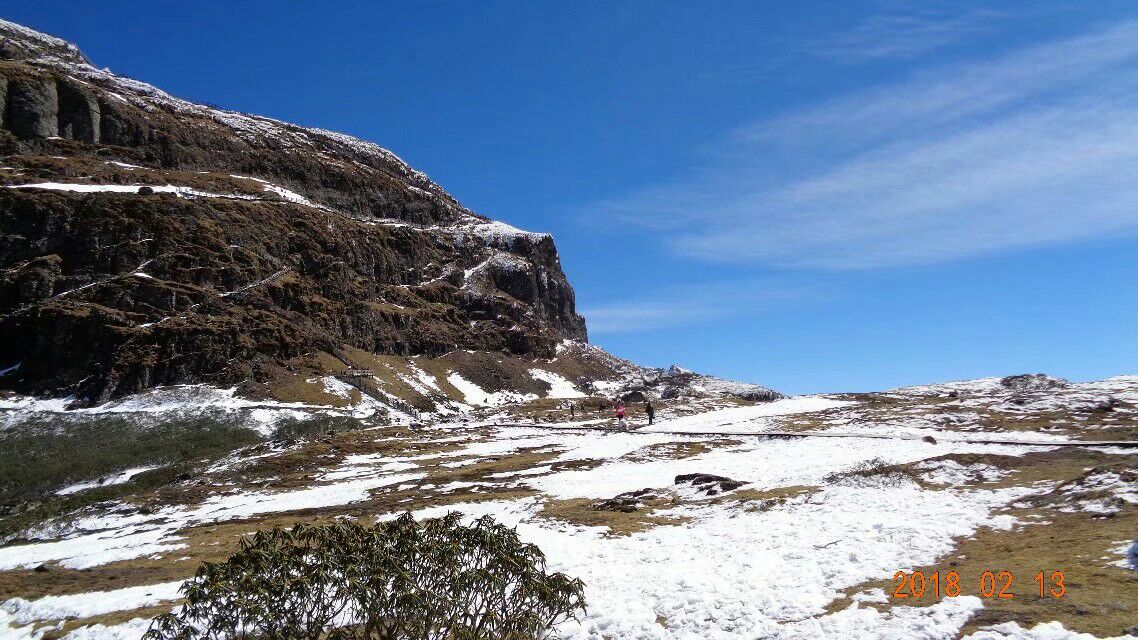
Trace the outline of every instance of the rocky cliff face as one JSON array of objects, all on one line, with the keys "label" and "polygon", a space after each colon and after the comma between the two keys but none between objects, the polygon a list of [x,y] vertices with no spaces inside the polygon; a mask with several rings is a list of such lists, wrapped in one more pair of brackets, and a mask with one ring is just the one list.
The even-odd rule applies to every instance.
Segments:
[{"label": "rocky cliff face", "polygon": [[385,149],[347,136],[185,102],[148,85],[92,67],[73,44],[0,20],[0,256],[0,388],[79,396],[93,402],[159,385],[198,381],[229,383],[266,378],[298,357],[318,352],[338,355],[352,348],[380,354],[435,355],[462,348],[550,358],[561,339],[586,340],[586,331],[550,235],[521,231],[470,212],[438,186]]}]

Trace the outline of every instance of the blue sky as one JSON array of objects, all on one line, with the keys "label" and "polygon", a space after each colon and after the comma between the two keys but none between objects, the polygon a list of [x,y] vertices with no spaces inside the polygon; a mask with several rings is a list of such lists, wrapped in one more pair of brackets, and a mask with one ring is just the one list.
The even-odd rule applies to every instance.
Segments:
[{"label": "blue sky", "polygon": [[81,3],[37,0],[0,3],[0,16],[77,42],[95,64],[152,83],[182,97],[356,135],[390,148],[479,212],[528,229],[553,232],[594,343],[646,364],[683,366],[796,392],[867,389],[1036,370],[1082,380],[1138,371],[1138,8],[1128,1],[1000,3],[843,2],[540,2],[294,3],[242,2]]}]

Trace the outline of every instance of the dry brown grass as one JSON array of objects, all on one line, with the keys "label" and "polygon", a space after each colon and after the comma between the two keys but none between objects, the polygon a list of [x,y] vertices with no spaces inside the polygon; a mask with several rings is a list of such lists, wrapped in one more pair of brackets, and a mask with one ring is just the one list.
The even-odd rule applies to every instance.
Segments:
[{"label": "dry brown grass", "polygon": [[241,537],[255,531],[276,526],[290,527],[299,522],[318,524],[331,522],[338,517],[349,517],[368,522],[380,515],[447,505],[495,500],[516,500],[533,496],[537,493],[529,488],[494,485],[487,485],[445,493],[414,488],[402,491],[389,487],[376,489],[368,500],[341,505],[295,511],[193,526],[179,531],[177,535],[186,547],[157,556],[120,561],[80,570],[68,569],[49,562],[47,571],[19,570],[0,572],[0,593],[17,594],[22,598],[32,599],[44,596],[110,590],[187,579],[193,575],[201,562],[222,562],[237,550]]},{"label": "dry brown grass", "polygon": [[597,509],[592,506],[598,501],[591,499],[552,499],[546,500],[538,516],[584,526],[603,526],[609,528],[609,535],[618,536],[625,536],[659,526],[683,524],[691,519],[685,517],[653,515],[653,511],[673,505],[672,499],[663,497],[647,502],[640,510],[629,512]]},{"label": "dry brown grass", "polygon": [[122,624],[136,618],[152,619],[170,610],[179,601],[168,601],[166,603],[124,611],[118,611],[101,615],[67,620],[61,628],[49,630],[42,635],[42,640],[56,640],[79,628],[97,624],[107,626]]},{"label": "dry brown grass", "polygon": [[301,375],[278,379],[270,388],[271,397],[276,400],[284,402],[302,402],[308,404],[329,406],[342,408],[357,404],[361,399],[358,391],[354,389],[349,400],[337,395],[328,393],[320,380]]},{"label": "dry brown grass", "polygon": [[[708,443],[696,441],[677,441],[673,442],[658,443],[646,446],[624,455],[620,459],[637,462],[658,459],[682,459],[697,456],[712,450],[712,443],[719,446],[720,442]],[[732,441],[737,443],[740,441]]]},{"label": "dry brown grass", "polygon": [[744,511],[767,511],[799,496],[810,494],[818,490],[818,486],[792,485],[789,486],[763,490],[750,488],[742,488],[717,496],[710,501],[713,504],[738,504]]},{"label": "dry brown grass", "polygon": [[[448,467],[436,466],[428,470],[429,481],[434,483],[459,482],[502,482],[502,478],[491,478],[490,475],[522,471],[549,464],[559,456],[557,452],[540,449],[523,449],[499,457],[482,459],[475,463],[457,467]],[[457,457],[454,461],[462,460]]]},{"label": "dry brown grass", "polygon": [[[1068,502],[1052,500],[1050,493],[1023,501],[1031,506],[1004,510],[1024,523],[1011,530],[980,529],[971,536],[957,540],[955,550],[932,565],[912,568],[928,576],[935,572],[958,572],[963,595],[980,595],[979,580],[984,571],[1011,571],[1013,598],[984,598],[985,607],[968,623],[962,634],[970,633],[984,626],[1013,621],[1026,628],[1056,619],[1068,629],[1101,637],[1119,635],[1138,620],[1138,576],[1134,571],[1109,565],[1121,557],[1108,554],[1124,540],[1132,540],[1138,527],[1138,507],[1126,504],[1121,513],[1113,517],[1099,517],[1087,512],[1063,513],[1056,508]],[[991,464],[1016,471],[984,488],[1073,480],[1083,475],[1088,467],[1123,469],[1129,464],[1123,457],[1073,449],[1031,453],[1021,457],[980,455],[944,456],[965,464]],[[1068,592],[1061,598],[1040,598],[1034,576],[1039,572],[1063,571]],[[842,610],[851,604],[850,595],[875,586],[892,595],[895,586],[891,575],[847,589],[846,596],[829,604],[828,611]],[[936,601],[930,589],[923,598],[892,599],[883,609],[893,605],[930,606]]]},{"label": "dry brown grass", "polygon": [[[0,572],[0,594],[17,594],[28,599],[50,594],[75,593],[157,583],[189,577],[200,562],[222,560],[235,550],[240,536],[257,529],[278,525],[289,526],[299,521],[321,521],[340,515],[368,518],[376,514],[487,499],[514,499],[532,495],[533,491],[523,488],[488,486],[477,492],[466,490],[445,494],[419,490],[399,491],[389,487],[376,490],[370,500],[349,504],[192,527],[178,533],[189,547],[154,559],[145,558],[112,563],[81,571],[52,566],[45,572],[22,570]],[[129,497],[129,502],[143,509],[153,510],[168,504],[198,504],[219,490],[285,490],[312,486],[315,474],[332,469],[349,454],[420,455],[441,454],[463,446],[458,442],[436,442],[428,436],[402,427],[367,431],[345,432],[300,443],[296,447],[190,482],[171,485]],[[437,476],[422,483],[477,478],[499,471],[521,469],[549,460],[550,453],[510,457],[455,469],[434,466]],[[268,451],[268,445],[259,445],[246,451],[250,455]],[[427,458],[420,462],[426,466],[438,461]]]},{"label": "dry brown grass", "polygon": [[924,488],[937,489],[938,487],[930,485],[923,480],[921,472],[915,468],[915,464],[890,464],[879,458],[874,458],[859,463],[849,470],[829,474],[823,479],[830,484],[839,484],[851,480],[877,478],[884,482],[891,484],[901,484],[907,482],[912,482]]}]

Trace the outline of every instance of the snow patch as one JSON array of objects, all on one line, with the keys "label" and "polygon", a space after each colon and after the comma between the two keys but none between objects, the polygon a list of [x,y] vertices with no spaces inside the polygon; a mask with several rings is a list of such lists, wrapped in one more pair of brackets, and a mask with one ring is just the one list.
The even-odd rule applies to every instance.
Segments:
[{"label": "snow patch", "polygon": [[586,397],[587,394],[582,392],[570,381],[558,374],[548,371],[540,369],[531,369],[529,372],[530,376],[536,380],[543,381],[550,385],[550,390],[547,396],[549,398],[577,398]]},{"label": "snow patch", "polygon": [[214,495],[194,507],[166,507],[152,514],[130,513],[114,513],[81,519],[74,524],[75,531],[92,531],[59,540],[0,547],[0,570],[19,568],[32,568],[42,563],[55,561],[68,568],[80,569],[177,550],[186,546],[175,533],[189,525],[251,517],[267,513],[284,512],[346,504],[368,499],[371,490],[390,485],[421,479],[426,474],[397,474],[358,478],[343,482],[319,485],[299,490],[276,492],[238,492],[226,495]]},{"label": "snow patch", "polygon": [[144,472],[159,468],[160,465],[146,465],[125,470],[114,475],[102,477],[97,480],[77,483],[63,488],[56,491],[56,495],[67,495],[102,486],[108,486],[126,483],[135,476]]},{"label": "snow patch", "polygon": [[771,417],[816,412],[857,404],[851,401],[838,400],[822,396],[797,396],[748,406],[735,407],[667,420],[660,421],[640,431],[701,432],[723,430],[750,432],[769,430],[772,423],[766,420]]},{"label": "snow patch", "polygon": [[509,403],[526,402],[538,398],[533,394],[524,394],[512,391],[502,391],[491,393],[487,392],[476,384],[466,379],[456,372],[452,372],[447,377],[448,382],[462,393],[467,404],[474,406],[498,406]]},{"label": "snow patch", "polygon": [[85,618],[118,611],[126,611],[179,598],[179,590],[184,581],[179,581],[131,587],[109,591],[98,591],[68,595],[49,595],[30,601],[19,597],[6,600],[0,607],[11,616],[12,621],[22,624],[43,620],[55,620],[67,618]]}]

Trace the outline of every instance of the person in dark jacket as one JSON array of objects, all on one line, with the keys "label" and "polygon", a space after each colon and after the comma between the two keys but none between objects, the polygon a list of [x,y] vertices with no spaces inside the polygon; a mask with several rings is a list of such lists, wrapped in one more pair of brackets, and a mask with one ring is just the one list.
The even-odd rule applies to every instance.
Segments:
[{"label": "person in dark jacket", "polygon": [[649,400],[645,400],[645,409],[648,419],[648,425],[652,425],[654,421],[655,409]]}]

